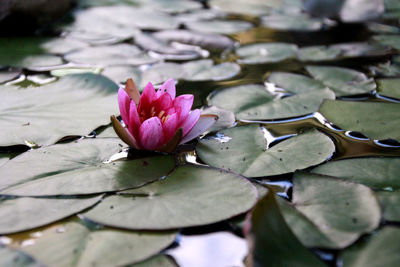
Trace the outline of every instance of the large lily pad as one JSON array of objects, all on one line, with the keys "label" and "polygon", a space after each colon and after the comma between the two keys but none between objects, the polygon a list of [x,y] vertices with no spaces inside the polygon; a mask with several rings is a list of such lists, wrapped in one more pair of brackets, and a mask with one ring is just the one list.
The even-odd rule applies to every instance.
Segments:
[{"label": "large lily pad", "polygon": [[382,206],[383,214],[383,218],[388,221],[400,222],[400,192],[377,192],[378,197]]},{"label": "large lily pad", "polygon": [[282,2],[278,0],[267,0],[269,1],[261,0],[253,0],[244,2],[240,0],[209,0],[209,4],[213,9],[222,10],[228,13],[241,14],[245,14],[257,16],[270,13],[271,9],[278,6]]},{"label": "large lily pad", "polygon": [[360,72],[351,69],[338,67],[324,66],[307,66],[306,68],[313,78],[322,82],[326,86],[333,90],[337,96],[342,96],[347,95],[368,93],[376,88],[376,84],[372,79],[368,79],[366,75]]},{"label": "large lily pad", "polygon": [[227,169],[244,175],[248,177],[258,177],[275,175],[289,173],[299,169],[303,169],[321,163],[331,156],[335,149],[334,145],[329,137],[315,130],[312,130],[283,141],[272,147],[267,150],[266,142],[259,126],[254,124],[224,130],[219,133],[230,138],[228,142],[222,142],[218,139],[214,138],[202,139],[197,145],[196,150],[200,158],[209,165]]},{"label": "large lily pad", "polygon": [[356,158],[352,159],[348,159],[335,161],[331,161],[315,168],[310,172],[318,174],[332,176],[363,184],[376,189],[385,189],[390,188],[395,190],[400,189],[400,180],[398,175],[400,171],[400,158]]},{"label": "large lily pad", "polygon": [[398,116],[400,111],[400,104],[394,103],[363,102],[349,101],[339,101],[327,100],[320,106],[320,111],[326,119],[334,123],[343,129],[360,132],[373,139],[385,139],[390,138],[400,140],[400,127],[396,127],[400,124],[400,117]]},{"label": "large lily pad", "polygon": [[167,156],[162,156],[132,160],[125,159],[107,163],[112,156],[120,151],[122,142],[116,138],[106,138],[102,139],[92,139],[82,140],[76,143],[55,145],[27,152],[9,161],[0,168],[1,176],[7,178],[0,180],[1,194],[32,196],[89,194],[100,192],[114,191],[141,186],[168,174],[175,167],[174,158]]},{"label": "large lily pad", "polygon": [[7,234],[24,231],[48,224],[77,213],[90,207],[97,203],[101,199],[101,195],[96,197],[84,198],[24,198],[26,197],[4,200],[0,200],[0,214],[1,218],[0,223],[0,234]]},{"label": "large lily pad", "polygon": [[188,29],[196,31],[208,33],[231,34],[239,32],[246,31],[254,26],[249,22],[236,20],[212,20],[210,21],[190,21],[185,23],[185,25]]},{"label": "large lily pad", "polygon": [[293,44],[283,43],[257,43],[255,44],[251,44],[239,47],[236,52],[239,57],[238,62],[242,64],[255,64],[270,63],[274,63],[289,59],[296,58],[297,46]]},{"label": "large lily pad", "polygon": [[280,30],[303,31],[317,31],[323,29],[324,26],[326,26],[323,19],[316,18],[312,18],[304,14],[295,14],[297,15],[289,14],[274,14],[261,17],[261,22],[262,26],[265,26],[269,28]]},{"label": "large lily pad", "polygon": [[66,60],[78,63],[84,63],[99,66],[122,65],[138,65],[154,63],[158,61],[158,59],[151,58],[151,57],[144,53],[137,47],[133,45],[125,44],[119,44],[111,46],[104,46],[90,47],[73,52],[65,55]]},{"label": "large lily pad", "polygon": [[201,3],[193,1],[179,0],[160,1],[156,0],[139,0],[137,1],[141,6],[141,7],[158,10],[161,11],[171,13],[179,13],[191,11],[196,10],[202,7]]},{"label": "large lily pad", "polygon": [[317,111],[324,99],[334,99],[335,97],[334,93],[330,90],[326,88],[321,90],[307,92],[279,99],[268,93],[264,86],[258,85],[241,85],[220,90],[210,96],[208,103],[234,112],[238,119],[251,119],[255,120],[260,119],[264,120],[294,117],[309,114]]},{"label": "large lily pad", "polygon": [[163,254],[159,254],[144,261],[130,265],[126,266],[127,267],[177,267],[178,265],[169,257]]},{"label": "large lily pad", "polygon": [[322,84],[322,82],[313,79],[303,75],[291,73],[281,72],[272,72],[268,77],[268,82],[273,83],[277,86],[288,91],[289,92],[297,94],[298,93],[304,93],[322,89],[326,88],[326,86]]},{"label": "large lily pad", "polygon": [[118,114],[118,107],[116,100],[117,85],[103,76],[92,74],[67,75],[56,82],[37,88],[32,87],[24,89],[6,86],[0,86],[0,98],[8,100],[0,106],[2,115],[0,119],[0,127],[2,130],[0,134],[0,146],[7,146],[23,144],[27,141],[42,145],[48,145],[56,142],[66,136],[76,136],[87,135],[94,129],[98,127],[109,123],[109,116],[113,114]]},{"label": "large lily pad", "polygon": [[253,249],[251,257],[252,257],[253,266],[324,266],[324,264],[318,260],[316,256],[306,249],[299,241],[286,223],[277,204],[273,191],[269,191],[266,196],[261,199],[256,205],[253,210],[251,220],[251,229],[248,238],[253,244],[252,245]]},{"label": "large lily pad", "polygon": [[245,212],[253,206],[257,198],[257,193],[253,185],[245,179],[232,173],[207,167],[185,165],[177,167],[174,172],[165,179],[137,189],[126,191],[124,195],[116,195],[108,197],[100,204],[85,214],[86,218],[105,225],[130,229],[167,229],[208,224],[223,220]]},{"label": "large lily pad", "polygon": [[0,266],[5,266],[26,267],[40,267],[43,266],[36,261],[36,260],[31,257],[20,251],[5,247],[0,247]]},{"label": "large lily pad", "polygon": [[382,35],[377,35],[373,36],[373,40],[374,40],[381,44],[389,46],[395,49],[400,50],[400,35],[386,34],[380,34]]},{"label": "large lily pad", "polygon": [[95,230],[91,230],[85,226],[79,223],[72,222],[67,224],[54,226],[47,229],[42,232],[42,236],[36,239],[34,245],[23,247],[22,250],[47,266],[59,266],[63,267],[76,266],[120,266],[142,261],[156,254],[161,250],[168,246],[175,238],[176,233],[172,232],[146,233],[122,231],[109,229]]},{"label": "large lily pad", "polygon": [[398,252],[400,249],[400,242],[397,241],[400,239],[400,229],[396,227],[387,226],[372,236],[358,244],[350,248],[339,255],[339,259],[343,264],[343,266],[361,267],[384,266],[398,266],[400,263],[400,255]]},{"label": "large lily pad", "polygon": [[394,78],[392,79],[381,79],[377,80],[378,89],[377,92],[385,96],[395,98],[400,99],[400,78]]},{"label": "large lily pad", "polygon": [[377,197],[371,189],[363,185],[335,178],[313,174],[302,173],[298,173],[294,175],[293,184],[293,205],[318,227],[320,231],[330,238],[340,247],[344,247],[349,245],[355,241],[360,235],[373,231],[378,227],[381,217],[381,211]]}]

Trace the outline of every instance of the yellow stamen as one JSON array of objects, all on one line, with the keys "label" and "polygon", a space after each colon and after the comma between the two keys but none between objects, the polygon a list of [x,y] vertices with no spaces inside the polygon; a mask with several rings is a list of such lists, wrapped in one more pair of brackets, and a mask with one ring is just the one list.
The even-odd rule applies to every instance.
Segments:
[{"label": "yellow stamen", "polygon": [[165,113],[165,112],[163,109],[158,115],[159,118],[161,119]]},{"label": "yellow stamen", "polygon": [[170,116],[171,115],[168,115],[162,118],[162,123],[165,123],[168,119]]},{"label": "yellow stamen", "polygon": [[150,117],[154,117],[155,113],[155,108],[154,105],[151,109],[150,113]]}]

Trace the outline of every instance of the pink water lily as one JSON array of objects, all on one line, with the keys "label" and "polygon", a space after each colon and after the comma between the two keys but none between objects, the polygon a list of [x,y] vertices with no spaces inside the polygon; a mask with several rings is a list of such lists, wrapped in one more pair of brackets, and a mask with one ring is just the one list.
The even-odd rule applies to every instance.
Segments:
[{"label": "pink water lily", "polygon": [[111,116],[112,125],[117,134],[126,144],[137,149],[162,151],[167,152],[173,151],[177,145],[187,142],[197,137],[216,122],[218,118],[216,115],[201,115],[200,109],[191,110],[194,98],[193,95],[187,94],[176,97],[175,83],[173,79],[168,80],[156,91],[151,83],[149,82],[141,95],[132,79],[128,79],[125,88],[120,88],[118,92],[118,100],[121,116],[124,123],[125,127],[113,116]]}]

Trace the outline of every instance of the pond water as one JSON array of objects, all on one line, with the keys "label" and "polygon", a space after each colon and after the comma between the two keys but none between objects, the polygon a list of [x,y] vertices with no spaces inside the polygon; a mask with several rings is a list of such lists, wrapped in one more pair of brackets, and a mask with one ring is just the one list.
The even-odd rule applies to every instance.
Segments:
[{"label": "pond water", "polygon": [[[74,8],[60,20],[42,24],[34,34],[5,31],[0,38],[0,159],[0,266],[190,266],[399,266],[400,232],[400,176],[400,34],[400,5],[395,1],[348,0],[332,2],[342,6],[331,6],[329,19],[323,16],[328,11],[312,1],[288,0],[241,1],[211,0],[207,1],[161,0],[98,1],[79,0]],[[157,88],[169,78],[175,78],[177,95],[194,94],[193,108],[201,108],[204,114],[219,115],[217,123],[199,138],[179,146],[170,154],[131,149],[118,138],[110,123],[110,115],[119,115],[117,96],[118,87],[123,87],[128,78],[133,78],[140,91],[151,81]]]}]

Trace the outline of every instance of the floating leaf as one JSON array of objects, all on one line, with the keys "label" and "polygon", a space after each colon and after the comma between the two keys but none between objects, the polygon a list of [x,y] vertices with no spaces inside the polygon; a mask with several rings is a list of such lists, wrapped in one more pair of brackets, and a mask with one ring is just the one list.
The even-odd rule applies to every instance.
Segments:
[{"label": "floating leaf", "polygon": [[0,247],[0,266],[4,266],[25,267],[40,267],[43,266],[36,261],[36,260],[31,257],[20,251],[5,247]]},{"label": "floating leaf", "polygon": [[132,66],[128,65],[117,65],[115,66],[111,66],[107,67],[102,71],[102,75],[106,76],[112,80],[117,83],[124,83],[128,80],[126,79],[132,78],[135,82],[137,85],[141,84],[141,76],[142,74],[139,68],[137,67]]},{"label": "floating leaf", "polygon": [[391,79],[379,79],[377,80],[378,90],[376,91],[382,95],[389,97],[400,99],[400,85],[399,87],[400,82],[400,78],[395,79],[395,78]]},{"label": "floating leaf", "polygon": [[211,20],[209,21],[190,21],[185,23],[185,26],[189,29],[195,31],[208,33],[227,34],[231,34],[246,31],[254,26],[250,22],[235,20]]},{"label": "floating leaf", "polygon": [[0,234],[7,234],[25,231],[51,223],[82,211],[96,204],[101,198],[101,196],[95,196],[97,197],[83,198],[28,198],[28,197],[0,200]]},{"label": "floating leaf", "polygon": [[123,65],[125,64],[134,65],[138,65],[154,63],[159,60],[152,58],[145,54],[137,47],[133,45],[125,44],[116,44],[118,45],[106,46],[102,46],[90,47],[73,52],[65,55],[66,60],[78,63],[86,64],[90,64],[98,66]]},{"label": "floating leaf", "polygon": [[253,266],[280,266],[284,265],[291,266],[324,266],[324,264],[318,260],[316,256],[314,255],[301,244],[292,232],[286,223],[277,204],[273,191],[269,191],[266,196],[261,199],[255,206],[252,212],[251,221],[251,229],[248,238],[252,244],[253,249],[251,257],[253,262]]},{"label": "floating leaf", "polygon": [[383,213],[383,218],[388,221],[400,222],[400,192],[377,192],[378,197],[382,207]]},{"label": "floating leaf", "polygon": [[240,0],[210,0],[208,4],[214,9],[218,10],[222,10],[228,13],[245,14],[257,16],[270,13],[271,9],[278,6],[282,2],[278,0],[270,0],[266,1],[260,0],[253,0],[244,2]]},{"label": "floating leaf", "polygon": [[386,77],[396,77],[400,76],[400,65],[396,64],[392,64],[389,60],[388,62],[379,64],[375,66],[370,66],[369,68],[374,75],[380,75]]},{"label": "floating leaf", "polygon": [[130,265],[125,266],[127,267],[177,267],[178,265],[169,257],[163,254],[159,254],[159,255],[153,257],[147,260],[137,263]]},{"label": "floating leaf", "polygon": [[386,226],[375,234],[362,242],[353,246],[339,254],[339,259],[343,264],[343,266],[363,267],[382,266],[398,266],[400,263],[400,255],[398,252],[400,249],[400,242],[397,241],[400,239],[400,229],[392,226]]},{"label": "floating leaf", "polygon": [[229,79],[237,75],[240,71],[240,66],[235,63],[227,62],[219,64],[213,66],[213,61],[206,59],[204,60],[193,61],[183,64],[183,79],[191,81],[199,81],[212,80],[217,81]]},{"label": "floating leaf", "polygon": [[205,167],[187,165],[178,167],[165,179],[137,189],[126,191],[124,195],[116,195],[108,197],[100,204],[85,214],[85,218],[105,225],[130,229],[167,229],[194,226],[208,224],[224,220],[245,212],[253,206],[257,198],[257,193],[253,185],[242,177],[226,171]]},{"label": "floating leaf", "polygon": [[313,78],[320,81],[326,86],[333,90],[337,96],[343,96],[347,95],[368,93],[376,88],[376,84],[372,79],[368,79],[366,75],[360,72],[351,69],[338,67],[322,66],[307,66],[306,68],[307,70]]},{"label": "floating leaf", "polygon": [[334,145],[329,137],[315,130],[312,130],[291,138],[287,139],[268,149],[262,132],[258,125],[253,124],[224,130],[219,133],[230,138],[228,142],[222,142],[215,138],[202,139],[197,145],[196,150],[200,158],[209,165],[234,171],[248,177],[257,177],[277,175],[292,172],[299,169],[303,169],[321,163],[331,156],[335,149]]},{"label": "floating leaf", "polygon": [[68,75],[75,74],[88,73],[92,73],[97,74],[101,73],[101,68],[80,68],[76,67],[78,68],[64,68],[52,70],[50,73],[54,76],[61,77]]},{"label": "floating leaf", "polygon": [[376,196],[371,189],[363,185],[326,176],[321,176],[316,174],[296,173],[293,179],[293,205],[320,229],[319,230],[332,240],[337,246],[342,248],[351,244],[360,236],[365,233],[368,233],[378,228],[381,217],[381,210]]},{"label": "floating leaf", "polygon": [[398,178],[398,174],[400,171],[400,158],[356,158],[352,159],[348,159],[333,161],[331,161],[315,168],[310,172],[323,175],[332,176],[363,184],[376,189],[382,189],[391,188],[396,190],[400,188],[400,182]]},{"label": "floating leaf", "polygon": [[60,144],[38,149],[24,153],[3,165],[0,169],[1,176],[8,178],[0,180],[1,194],[32,196],[90,194],[101,192],[115,191],[130,188],[138,187],[167,175],[174,167],[174,159],[169,156],[162,156],[132,160],[125,159],[107,163],[112,156],[120,151],[121,140],[107,138],[103,139],[89,139],[70,144]]},{"label": "floating leaf", "polygon": [[398,115],[400,111],[400,105],[396,103],[361,102],[351,101],[339,101],[327,100],[320,106],[320,111],[326,119],[341,127],[342,129],[361,132],[371,138],[376,139],[384,139],[391,138],[400,140],[400,128],[393,125],[399,125],[400,119]]},{"label": "floating leaf", "polygon": [[143,233],[109,229],[95,230],[91,230],[79,223],[72,222],[67,224],[54,226],[47,229],[42,232],[42,236],[36,239],[34,245],[23,247],[22,250],[47,266],[58,266],[62,267],[77,266],[120,266],[142,261],[156,254],[161,250],[168,246],[175,238],[176,232],[149,232]]},{"label": "floating leaf", "polygon": [[326,61],[338,59],[341,55],[341,51],[340,48],[336,47],[328,46],[310,46],[306,47],[303,47],[298,50],[298,57],[300,61]]},{"label": "floating leaf", "polygon": [[340,11],[340,17],[343,22],[351,23],[360,22],[377,19],[383,14],[384,10],[384,5],[383,0],[348,0],[343,2],[344,3]]},{"label": "floating leaf", "polygon": [[159,1],[157,0],[138,0],[137,2],[144,8],[154,9],[157,10],[170,13],[181,13],[196,10],[201,8],[202,7],[201,3],[192,1],[178,0]]},{"label": "floating leaf", "polygon": [[316,112],[324,99],[334,99],[335,97],[334,93],[330,90],[326,88],[326,89],[299,94],[279,99],[268,93],[264,86],[258,85],[250,85],[252,84],[226,88],[211,95],[208,101],[209,105],[214,105],[224,109],[230,110],[235,113],[236,117],[240,119],[266,120],[273,119],[286,118],[300,116]]},{"label": "floating leaf", "polygon": [[315,80],[303,75],[291,73],[281,72],[272,72],[268,77],[268,82],[272,83],[281,88],[285,89],[285,90],[295,94],[300,93],[313,92],[311,91],[320,90],[327,87],[319,81]]},{"label": "floating leaf", "polygon": [[10,68],[8,69],[0,70],[0,84],[14,79],[18,77],[21,73],[21,70],[13,69],[14,68]]},{"label": "floating leaf", "polygon": [[323,29],[324,25],[325,27],[324,20],[317,18],[312,18],[307,15],[303,14],[295,14],[297,15],[289,14],[272,14],[265,16],[261,17],[261,25],[270,28],[278,30],[304,31],[317,31]]},{"label": "floating leaf", "polygon": [[80,136],[89,134],[92,130],[98,127],[109,123],[109,116],[113,114],[118,114],[118,105],[116,105],[117,89],[117,85],[105,77],[98,75],[85,73],[87,74],[69,75],[59,79],[59,81],[45,85],[39,88],[31,87],[24,89],[20,89],[8,86],[0,86],[0,98],[8,100],[1,105],[0,129],[0,146],[8,146],[20,144],[25,144],[26,141],[35,143],[41,145],[48,145],[56,142],[66,136]]},{"label": "floating leaf", "polygon": [[212,106],[210,107],[205,108],[202,110],[202,114],[213,114],[218,116],[218,120],[216,122],[212,127],[206,130],[210,132],[216,131],[234,126],[235,122],[235,118],[234,114],[230,111],[218,108],[219,107]]},{"label": "floating leaf", "polygon": [[371,38],[381,44],[389,46],[395,49],[400,50],[400,35],[387,34],[384,34],[380,35],[376,35]]},{"label": "floating leaf", "polygon": [[255,64],[270,63],[274,63],[289,59],[292,59],[296,57],[297,50],[297,46],[293,44],[283,43],[258,43],[254,44],[245,45],[240,47],[236,50],[237,55],[239,56],[238,63],[245,64]]}]

